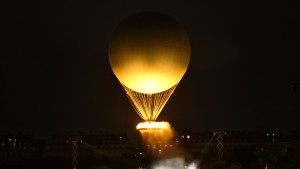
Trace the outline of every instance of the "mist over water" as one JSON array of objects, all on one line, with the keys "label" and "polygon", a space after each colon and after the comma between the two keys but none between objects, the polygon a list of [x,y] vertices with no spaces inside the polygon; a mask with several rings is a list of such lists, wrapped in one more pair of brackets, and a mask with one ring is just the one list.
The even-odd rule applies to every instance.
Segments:
[{"label": "mist over water", "polygon": [[177,157],[175,158],[167,159],[160,161],[156,162],[156,164],[153,164],[152,168],[155,169],[197,169],[198,163],[199,162],[192,162],[188,164],[187,165],[183,157]]}]

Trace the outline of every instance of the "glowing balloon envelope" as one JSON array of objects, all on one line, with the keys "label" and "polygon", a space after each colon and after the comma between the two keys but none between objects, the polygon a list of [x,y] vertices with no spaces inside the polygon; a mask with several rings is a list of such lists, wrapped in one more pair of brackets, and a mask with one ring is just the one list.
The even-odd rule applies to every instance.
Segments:
[{"label": "glowing balloon envelope", "polygon": [[144,120],[149,121],[155,120],[168,100],[186,71],[190,60],[190,45],[188,35],[180,24],[168,16],[157,13],[146,12],[135,15],[129,17],[118,26],[111,37],[109,44],[109,60],[114,73],[126,91],[130,101],[137,112]]}]

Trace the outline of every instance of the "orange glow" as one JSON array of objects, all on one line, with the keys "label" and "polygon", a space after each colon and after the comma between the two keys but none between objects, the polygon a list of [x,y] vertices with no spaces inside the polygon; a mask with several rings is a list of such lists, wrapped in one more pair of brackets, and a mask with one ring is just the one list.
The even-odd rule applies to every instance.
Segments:
[{"label": "orange glow", "polygon": [[167,122],[161,122],[149,121],[145,121],[147,122],[142,122],[137,125],[136,128],[136,129],[141,130],[164,130],[170,128],[170,124]]},{"label": "orange glow", "polygon": [[[187,66],[177,65],[173,65],[166,67],[166,65],[174,60],[173,58],[155,56],[151,57],[156,60],[159,64],[147,63],[145,60],[145,63],[138,63],[134,60],[128,60],[128,63],[123,63],[123,65],[118,67],[114,67],[113,71],[116,75],[121,83],[133,90],[142,93],[158,93],[166,90],[170,88],[179,82],[183,76],[186,71]],[[146,67],[145,64],[151,65]]]}]

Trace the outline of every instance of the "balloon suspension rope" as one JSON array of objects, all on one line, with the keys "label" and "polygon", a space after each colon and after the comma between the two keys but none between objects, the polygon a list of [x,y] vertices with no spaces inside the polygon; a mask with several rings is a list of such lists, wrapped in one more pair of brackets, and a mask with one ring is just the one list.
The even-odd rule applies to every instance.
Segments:
[{"label": "balloon suspension rope", "polygon": [[175,85],[169,89],[162,92],[156,93],[152,93],[150,94],[137,92],[133,90],[130,89],[124,85],[123,86],[130,101],[130,102],[139,116],[146,121],[155,121],[156,119],[174,91],[177,85],[177,84]]}]

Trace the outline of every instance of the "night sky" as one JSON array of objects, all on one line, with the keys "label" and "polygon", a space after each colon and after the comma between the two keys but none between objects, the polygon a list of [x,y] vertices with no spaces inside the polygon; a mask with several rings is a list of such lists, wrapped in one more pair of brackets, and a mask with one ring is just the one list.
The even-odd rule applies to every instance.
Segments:
[{"label": "night sky", "polygon": [[119,82],[111,70],[108,59],[108,40],[116,26],[127,17],[138,12],[153,11],[169,15],[185,27],[190,37],[192,54],[188,70],[157,120],[169,121],[175,128],[190,128],[194,131],[203,131],[215,128],[222,128],[235,130],[252,129],[259,127],[274,127],[286,132],[300,128],[300,61],[299,6],[296,1],[268,2],[244,0],[226,1],[178,1],[170,0],[158,1],[154,0],[118,1],[78,1],[71,0],[58,2],[48,1],[16,1],[1,5],[1,28],[3,29],[1,37],[0,75],[1,79],[0,86],[0,134],[15,133],[21,132],[43,137],[57,133],[95,132],[124,132],[135,133],[135,126],[143,120],[136,114]]}]

